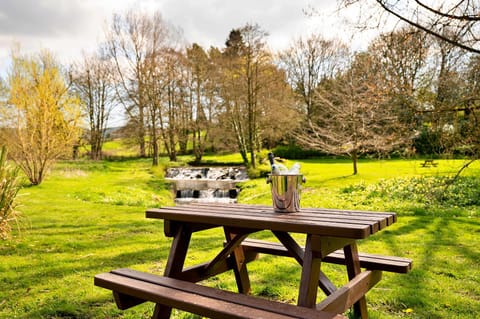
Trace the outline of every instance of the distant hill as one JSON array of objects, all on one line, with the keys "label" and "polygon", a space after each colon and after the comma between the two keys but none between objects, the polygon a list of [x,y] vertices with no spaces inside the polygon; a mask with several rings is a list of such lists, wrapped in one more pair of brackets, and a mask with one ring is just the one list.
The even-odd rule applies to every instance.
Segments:
[{"label": "distant hill", "polygon": [[107,128],[105,134],[107,139],[112,139],[123,136],[122,135],[122,132],[125,127],[123,126],[118,126],[114,127],[111,127]]}]

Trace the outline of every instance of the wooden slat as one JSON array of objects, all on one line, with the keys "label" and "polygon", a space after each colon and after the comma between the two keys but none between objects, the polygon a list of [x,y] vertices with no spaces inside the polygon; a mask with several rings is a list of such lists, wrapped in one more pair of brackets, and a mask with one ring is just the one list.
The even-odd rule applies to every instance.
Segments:
[{"label": "wooden slat", "polygon": [[[344,247],[343,249],[345,256],[345,264],[347,271],[348,277],[350,281],[349,284],[353,284],[354,279],[363,275],[361,269],[360,265],[360,261],[356,242],[351,244]],[[365,295],[369,288],[361,294],[358,299],[354,301],[353,308],[353,314],[355,318],[368,319],[368,313],[366,299]]]},{"label": "wooden slat", "polygon": [[[179,276],[182,280],[192,282],[197,282],[202,281],[214,276],[225,272],[234,268],[233,264],[235,261],[230,258],[226,259],[228,260],[223,260],[217,263],[213,268],[209,268],[207,273],[206,268],[211,262],[207,262],[192,266],[184,268]],[[253,262],[258,256],[257,252],[249,251],[245,251],[245,263]]]},{"label": "wooden slat", "polygon": [[267,214],[271,214],[274,216],[286,218],[299,218],[303,217],[314,218],[319,218],[323,217],[332,218],[340,218],[354,220],[362,220],[371,221],[382,220],[391,217],[391,214],[381,213],[375,213],[363,212],[363,213],[352,211],[340,211],[317,209],[305,209],[299,212],[291,214],[286,214],[276,213],[270,208],[264,206],[250,205],[240,205],[237,204],[228,206],[210,205],[209,206],[203,205],[185,205],[170,207],[165,207],[165,209],[173,209],[185,211],[189,210],[199,212],[224,212],[232,214],[240,213],[241,214],[258,214],[258,212]]},{"label": "wooden slat", "polygon": [[[410,259],[393,256],[386,256],[369,254],[363,253],[359,253],[360,263],[361,267],[371,270],[380,270],[397,273],[408,273],[412,268],[412,262]],[[336,264],[345,264],[345,257],[343,252],[338,250],[328,255],[323,261]]]},{"label": "wooden slat", "polygon": [[160,208],[147,210],[146,214],[147,218],[154,218],[193,223],[202,223],[221,226],[249,228],[254,229],[268,229],[276,231],[307,233],[325,236],[332,236],[356,239],[365,238],[394,222],[395,213],[387,213],[382,214],[354,211],[341,211],[314,209],[305,209],[298,213],[284,214],[274,213],[271,207],[254,205],[183,205],[181,206]]},{"label": "wooden slat", "polygon": [[114,291],[113,290],[113,294],[115,302],[117,306],[120,310],[125,310],[143,303],[147,301],[134,297],[130,296]]},{"label": "wooden slat", "polygon": [[[288,257],[296,257],[289,252],[287,248],[282,245],[278,243],[267,241],[254,239],[250,239],[250,238],[243,241],[242,246],[246,251],[250,250],[265,254]],[[302,249],[302,260],[303,258],[303,247]]]},{"label": "wooden slat", "polygon": [[[336,209],[314,208],[302,208],[300,212],[286,215],[291,215],[296,216],[299,214],[306,216],[312,214],[318,216],[335,216],[336,219],[341,216],[352,219],[363,219],[370,220],[375,219],[386,220],[386,226],[393,224],[397,219],[396,213],[390,212],[365,211],[357,210],[342,210]],[[255,212],[259,210],[272,211],[272,207],[263,205],[231,204],[211,203],[198,203],[200,204],[193,206],[198,208],[204,206],[210,209],[214,207],[221,210],[238,209],[253,211]]]},{"label": "wooden slat", "polygon": [[[398,273],[408,273],[412,268],[412,260],[405,258],[393,256],[386,256],[363,253],[359,253],[360,263],[361,267],[371,270],[380,270]],[[294,257],[282,244],[273,242],[253,239],[247,239],[243,241],[242,246],[246,251],[251,250],[260,253],[289,257]],[[345,265],[345,256],[343,251],[337,250],[324,257],[323,261],[325,262]]]},{"label": "wooden slat", "polygon": [[[246,263],[255,260],[259,253],[271,254],[272,250],[274,250],[273,255],[289,257],[295,258],[297,262],[301,265],[303,265],[304,252],[302,247],[298,246],[291,237],[287,239],[289,237],[284,237],[289,234],[283,233],[275,233],[278,239],[283,237],[283,246],[277,243],[251,239],[247,239],[247,246],[250,242],[254,242],[259,245],[254,247],[255,249],[245,249]],[[320,271],[319,278],[319,287],[328,295],[335,291],[336,289],[335,285],[330,281],[322,271]],[[290,251],[284,246],[290,245]]]},{"label": "wooden slat", "polygon": [[259,212],[264,213],[271,214],[278,217],[300,219],[317,220],[326,219],[330,220],[334,219],[343,220],[349,223],[378,223],[380,229],[394,222],[395,213],[382,213],[363,211],[340,210],[324,209],[314,209],[308,208],[296,213],[284,214],[274,213],[271,207],[256,205],[239,205],[241,204],[228,205],[210,204],[212,205],[201,204],[197,205],[185,205],[173,207],[165,207],[169,209],[176,209],[184,211],[207,212],[218,212],[232,214],[241,214],[250,215],[248,214],[258,215]]},{"label": "wooden slat", "polygon": [[232,263],[233,268],[237,286],[239,292],[245,294],[249,294],[251,290],[250,282],[248,273],[247,268],[245,256],[243,249],[239,245],[244,238],[245,238],[247,234],[237,233],[232,229],[225,227],[224,231],[227,242],[226,247],[234,245],[232,253],[229,257]]},{"label": "wooden slat", "polygon": [[95,285],[120,293],[125,297],[130,296],[162,304],[167,304],[172,307],[211,318],[241,318],[245,319],[270,318],[286,319],[291,318],[318,318],[323,319],[332,318],[339,319],[344,317],[340,315],[263,299],[203,286],[171,278],[163,277],[127,269],[119,269],[108,273],[99,274],[95,276]]},{"label": "wooden slat", "polygon": [[238,234],[232,237],[227,243],[222,250],[217,255],[206,267],[206,271],[209,272],[209,269],[214,267],[217,263],[223,260],[226,260],[227,258],[244,239],[248,236],[248,232],[247,234]]},{"label": "wooden slat", "polygon": [[343,313],[359,300],[376,284],[381,280],[382,271],[370,271],[368,270],[361,273],[344,286],[340,288],[330,295],[320,303],[317,305],[317,309],[325,311]]},{"label": "wooden slat", "polygon": [[315,304],[318,288],[318,279],[320,275],[320,267],[321,259],[316,256],[311,248],[317,246],[319,240],[320,240],[318,236],[312,235],[307,235],[306,244],[301,275],[299,292],[298,303],[299,306],[309,307],[313,307]]},{"label": "wooden slat", "polygon": [[169,256],[165,270],[165,275],[172,277],[177,277],[183,268],[188,249],[192,234],[190,229],[184,225],[180,225],[176,230],[177,234],[176,234],[171,246]]}]

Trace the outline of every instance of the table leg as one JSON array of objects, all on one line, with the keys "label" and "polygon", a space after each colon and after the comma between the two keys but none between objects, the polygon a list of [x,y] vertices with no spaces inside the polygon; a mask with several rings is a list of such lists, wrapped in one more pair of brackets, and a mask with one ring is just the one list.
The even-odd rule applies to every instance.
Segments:
[{"label": "table leg", "polygon": [[[246,265],[244,252],[242,247],[238,246],[234,248],[234,249],[231,255],[233,262],[233,268],[238,289],[239,293],[249,294],[251,290],[250,282]],[[225,236],[228,243],[235,238],[238,234],[235,233],[231,230],[226,227],[224,228]]]},{"label": "table leg", "polygon": [[320,255],[315,252],[320,246],[320,237],[312,235],[307,235],[307,237],[304,255],[299,294],[298,301],[298,305],[311,308],[315,307],[318,288],[318,280],[320,272],[321,259]]},{"label": "table leg", "polygon": [[[192,233],[191,229],[190,229],[184,225],[177,225],[179,226],[175,229],[175,233],[164,274],[167,277],[179,278],[183,268],[187,253],[188,248],[190,241]],[[152,319],[166,319],[170,318],[172,308],[162,305],[156,304]]]},{"label": "table leg", "polygon": [[[360,263],[357,246],[355,242],[344,247],[345,261],[347,269],[349,280],[351,280],[355,277],[361,272]],[[364,296],[356,302],[353,307],[354,314],[354,318],[368,319],[368,314],[366,300],[365,296]]]},{"label": "table leg", "polygon": [[[300,265],[303,266],[304,255],[304,251],[292,237],[287,233],[283,232],[273,231],[274,234],[284,246],[293,256]],[[319,275],[318,285],[326,295],[332,294],[336,289],[335,285],[331,282],[327,276],[320,270]]]}]

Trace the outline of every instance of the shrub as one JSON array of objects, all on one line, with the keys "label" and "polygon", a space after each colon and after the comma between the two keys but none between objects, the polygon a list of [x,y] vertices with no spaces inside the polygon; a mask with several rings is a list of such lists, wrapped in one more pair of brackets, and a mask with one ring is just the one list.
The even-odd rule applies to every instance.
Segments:
[{"label": "shrub", "polygon": [[459,207],[480,206],[480,182],[478,178],[470,176],[460,176],[453,182],[450,177],[440,176],[433,176],[431,177],[416,177],[408,179],[398,179],[390,181],[382,181],[377,185],[376,192],[384,195],[388,194],[389,198],[395,198],[401,200],[409,199],[421,203],[428,205],[440,205],[446,207]]},{"label": "shrub", "polygon": [[319,157],[325,155],[325,154],[319,151],[313,150],[306,150],[295,144],[292,144],[288,145],[281,145],[276,147],[273,151],[274,155],[279,157],[287,159],[305,159],[313,157]]},{"label": "shrub", "polygon": [[423,127],[422,131],[420,132],[419,136],[414,139],[414,146],[418,154],[423,155],[427,155],[440,154],[444,152],[445,150],[442,145],[441,140],[441,133],[430,130],[431,129],[427,127]]},{"label": "shrub", "polygon": [[265,164],[259,164],[255,167],[257,168],[248,167],[247,170],[247,174],[250,180],[251,179],[262,178],[266,177],[271,173],[271,169],[270,164],[267,164],[263,163]]},{"label": "shrub", "polygon": [[16,210],[16,204],[15,200],[21,185],[19,174],[19,168],[11,166],[7,161],[7,153],[6,148],[4,145],[0,151],[0,238],[7,239],[10,233],[12,224],[18,222],[18,213]]},{"label": "shrub", "polygon": [[480,179],[474,176],[460,176],[454,182],[450,177],[444,176],[420,176],[422,177],[400,178],[382,180],[375,184],[367,185],[362,183],[345,187],[340,190],[342,197],[355,201],[369,204],[376,199],[386,202],[396,201],[400,203],[406,202],[425,207],[448,210],[459,207],[463,208],[480,207]]}]

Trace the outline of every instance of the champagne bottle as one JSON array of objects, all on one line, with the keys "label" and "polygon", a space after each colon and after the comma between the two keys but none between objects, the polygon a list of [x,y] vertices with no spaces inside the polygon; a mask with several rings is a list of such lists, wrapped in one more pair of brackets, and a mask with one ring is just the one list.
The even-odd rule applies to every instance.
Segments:
[{"label": "champagne bottle", "polygon": [[274,175],[279,175],[280,173],[280,171],[277,165],[275,164],[274,155],[272,152],[269,152],[268,155],[268,159],[270,163],[271,167],[271,174]]},{"label": "champagne bottle", "polygon": [[275,175],[288,174],[288,168],[284,166],[284,165],[280,163],[276,163],[274,159],[274,155],[271,151],[268,155],[268,157],[272,170],[272,175]]}]

